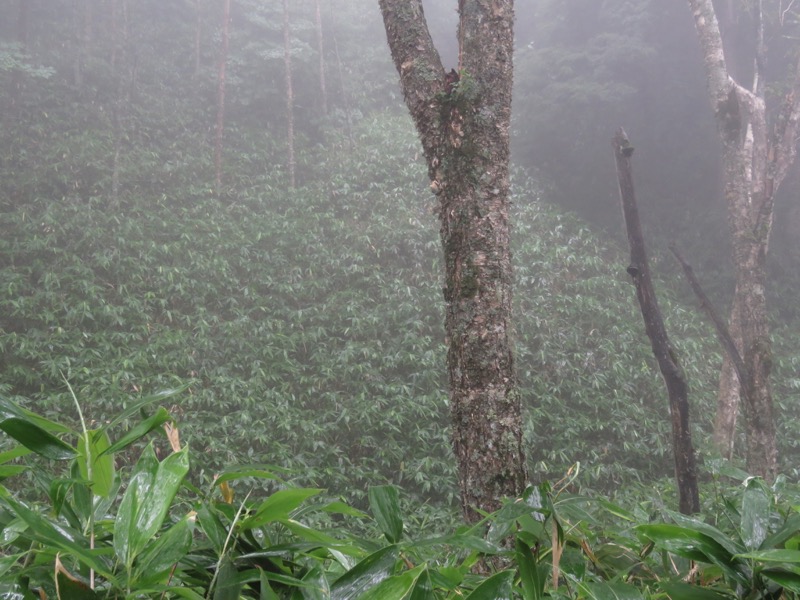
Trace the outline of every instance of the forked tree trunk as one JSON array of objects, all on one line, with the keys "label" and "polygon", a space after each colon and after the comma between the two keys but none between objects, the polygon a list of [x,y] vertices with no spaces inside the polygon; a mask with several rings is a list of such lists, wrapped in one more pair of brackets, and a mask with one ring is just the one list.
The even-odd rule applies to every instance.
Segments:
[{"label": "forked tree trunk", "polygon": [[[800,86],[796,72],[779,114],[772,119],[772,129],[768,127],[763,69],[765,51],[761,13],[761,0],[756,0],[753,9],[757,25],[756,54],[754,58],[754,81],[749,89],[732,78],[727,69],[721,35],[712,0],[689,0],[703,53],[710,97],[723,146],[724,187],[732,236],[736,284],[732,306],[732,334],[737,337],[735,328],[738,319],[740,349],[750,381],[730,388],[730,393],[718,401],[718,413],[729,411],[738,404],[739,387],[746,385],[753,391],[744,407],[748,471],[771,481],[776,476],[777,458],[772,398],[769,379],[772,364],[768,317],[765,296],[767,250],[772,227],[774,195],[796,157],[796,139],[800,114]],[[722,452],[727,454],[732,445],[732,417],[723,414],[717,417],[717,423],[726,423],[727,431],[718,430],[715,437]],[[723,383],[731,377],[723,370]]]},{"label": "forked tree trunk", "polygon": [[461,74],[446,73],[428,30],[421,0],[380,0],[388,41],[407,105],[421,140],[433,192],[438,196],[445,274],[444,295],[453,444],[458,463],[462,508],[467,521],[478,521],[481,512],[499,509],[501,498],[518,496],[528,480],[522,442],[521,412],[511,344],[512,275],[509,244],[509,135],[513,66],[513,0],[461,0],[459,28]]},{"label": "forked tree trunk", "polygon": [[222,44],[219,61],[218,70],[217,103],[217,111],[215,135],[215,185],[217,194],[220,193],[222,186],[222,159],[225,111],[226,71],[229,47],[229,32],[231,0],[223,0]]}]

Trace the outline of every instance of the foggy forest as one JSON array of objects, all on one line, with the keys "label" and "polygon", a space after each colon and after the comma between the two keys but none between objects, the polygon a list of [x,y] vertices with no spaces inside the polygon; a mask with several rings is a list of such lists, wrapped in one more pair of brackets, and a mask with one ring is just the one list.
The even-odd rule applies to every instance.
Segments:
[{"label": "foggy forest", "polygon": [[800,309],[800,2],[774,0],[3,0],[0,17],[0,596],[14,600],[129,598],[345,600],[506,599],[800,599]]}]

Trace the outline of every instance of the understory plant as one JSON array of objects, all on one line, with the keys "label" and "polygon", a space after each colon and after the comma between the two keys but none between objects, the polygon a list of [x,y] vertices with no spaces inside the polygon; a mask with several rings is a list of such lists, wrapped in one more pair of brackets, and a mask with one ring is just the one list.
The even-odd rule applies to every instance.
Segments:
[{"label": "understory plant", "polygon": [[629,511],[603,498],[572,494],[581,471],[576,464],[561,481],[533,486],[479,523],[457,527],[449,533],[435,533],[402,512],[400,489],[388,484],[368,488],[369,515],[317,488],[292,487],[284,469],[263,465],[235,465],[219,470],[213,479],[199,480],[190,473],[190,448],[182,443],[172,416],[161,404],[182,390],[173,389],[131,402],[116,418],[92,428],[84,421],[79,401],[73,396],[80,426],[76,429],[38,415],[9,400],[0,398],[0,427],[15,444],[0,454],[0,585],[0,595],[17,600],[176,597],[192,600],[278,599],[387,600],[458,599],[641,599],[800,598],[800,497],[783,481],[770,488],[758,479],[747,478],[741,492],[719,491],[705,517],[680,515],[644,502]]}]

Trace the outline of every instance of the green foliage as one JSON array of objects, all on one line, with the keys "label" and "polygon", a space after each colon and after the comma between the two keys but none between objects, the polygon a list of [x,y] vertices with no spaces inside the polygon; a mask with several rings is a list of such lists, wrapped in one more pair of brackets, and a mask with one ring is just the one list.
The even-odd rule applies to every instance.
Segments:
[{"label": "green foliage", "polygon": [[25,54],[19,44],[4,42],[0,44],[0,73],[4,76],[8,73],[18,73],[29,77],[46,79],[50,77],[54,74],[54,70],[50,68],[32,65],[30,61],[30,57]]},{"label": "green foliage", "polygon": [[[746,478],[744,487],[726,489],[716,476],[718,494],[707,502],[706,518],[683,516],[661,508],[669,523],[638,506],[632,512],[601,498],[570,494],[578,473],[574,469],[561,482],[532,487],[478,524],[459,527],[446,535],[408,531],[396,486],[370,487],[369,508],[374,520],[319,490],[286,486],[265,496],[253,490],[254,477],[275,480],[277,475],[260,467],[222,469],[218,479],[199,488],[187,483],[190,447],[182,446],[173,426],[166,457],[160,459],[153,450],[165,444],[151,440],[132,469],[113,470],[111,492],[102,495],[92,479],[81,474],[82,455],[76,449],[67,480],[46,450],[27,455],[26,464],[38,472],[39,502],[24,501],[0,486],[0,593],[22,597],[38,594],[54,598],[171,597],[192,598],[314,598],[380,600],[472,598],[478,600],[565,598],[583,599],[714,598],[799,597],[800,585],[796,569],[800,561],[800,493],[782,480],[770,489],[758,479]],[[129,418],[139,410],[127,410],[98,431],[113,450],[150,434]],[[28,412],[6,400],[5,404],[31,426],[56,431],[62,444],[87,442],[86,434]],[[174,395],[173,391],[147,398],[138,409]],[[234,503],[236,486],[251,489],[237,507]],[[114,453],[99,449],[98,457]],[[30,441],[21,434],[18,443]]]},{"label": "green foliage", "polygon": [[[448,519],[455,493],[454,466],[450,453],[442,345],[439,249],[433,205],[408,120],[385,114],[364,120],[353,132],[355,145],[331,134],[331,146],[309,160],[327,185],[309,184],[289,194],[268,174],[244,181],[220,203],[200,185],[177,180],[162,197],[132,194],[114,208],[102,197],[18,202],[0,214],[0,341],[6,390],[22,402],[33,401],[52,419],[67,410],[69,394],[56,394],[64,372],[90,407],[89,421],[103,422],[142,389],[188,383],[191,391],[171,408],[203,442],[209,457],[199,475],[206,479],[225,463],[267,462],[295,469],[298,484],[329,488],[363,504],[369,484],[403,484],[414,503],[430,502],[431,513]],[[667,404],[618,250],[602,242],[581,222],[544,206],[533,183],[519,176],[516,181],[514,252],[516,268],[517,362],[528,423],[529,455],[537,478],[557,477],[576,461],[584,465],[583,483],[595,489],[614,489],[624,482],[657,480],[671,472]],[[709,327],[675,301],[668,287],[661,287],[663,309],[689,375],[698,431],[706,429],[720,360]],[[154,414],[143,426],[157,427],[165,415]],[[778,372],[792,378],[790,367]]]},{"label": "green foliage", "polygon": [[[218,11],[191,3],[136,2],[129,7],[127,45],[112,36],[110,3],[95,11],[91,40],[79,37],[73,3],[57,0],[32,7],[29,58],[15,45],[2,47],[10,54],[53,70],[51,78],[23,77],[21,86],[0,86],[0,105],[8,107],[0,147],[0,390],[21,405],[38,408],[51,420],[72,415],[72,399],[61,383],[64,372],[88,407],[75,477],[90,481],[97,496],[114,494],[111,454],[127,467],[138,460],[125,435],[107,440],[99,425],[137,404],[141,390],[188,385],[188,394],[139,420],[128,434],[133,440],[161,426],[172,414],[179,416],[204,456],[191,481],[203,485],[227,465],[268,462],[289,470],[283,479],[315,489],[327,488],[366,508],[370,486],[402,485],[401,506],[416,505],[414,529],[452,520],[456,487],[445,385],[439,246],[434,206],[409,119],[397,117],[395,76],[387,53],[363,53],[364,43],[383,44],[377,5],[351,3],[323,16],[332,114],[318,114],[316,45],[307,4],[292,4],[298,123],[299,189],[285,190],[282,123],[281,60],[267,60],[282,43],[273,17],[278,3],[234,3],[223,191],[215,197],[208,139],[213,113]],[[557,478],[576,461],[583,467],[580,486],[630,495],[671,473],[667,405],[618,248],[580,221],[545,205],[550,196],[520,171],[515,181],[516,361],[526,413],[528,451],[535,480]],[[589,133],[601,135],[596,108],[613,117],[617,100],[636,98],[649,79],[631,68],[634,54],[663,69],[661,13],[671,19],[686,8],[660,8],[660,3],[581,2],[565,7],[547,0],[532,47],[519,53],[518,92],[537,106],[518,121],[525,131],[559,131],[551,137],[534,135],[560,165],[559,143],[595,155]],[[678,302],[671,286],[659,283],[662,306],[690,379],[697,440],[703,452],[720,357],[710,329]],[[800,449],[791,399],[796,396],[798,365],[791,326],[776,332],[775,384],[784,463],[792,469]],[[33,421],[44,431],[36,440],[69,462],[73,457],[50,438],[49,425]],[[9,412],[2,427],[27,439],[25,418]],[[197,16],[201,26],[200,73],[190,64]],[[119,146],[119,195],[111,197],[114,144]],[[243,468],[259,487],[274,491],[279,483]],[[380,521],[388,540],[402,540],[396,522]],[[82,85],[73,80],[78,54],[85,50]],[[689,162],[705,147],[682,141]],[[578,135],[562,133],[564,120],[579,126]],[[12,475],[25,467],[7,463],[0,476]],[[469,92],[469,77],[463,73],[459,93]],[[64,41],[61,46],[44,43],[45,35]],[[666,271],[656,250],[654,271]],[[597,174],[582,168],[596,190]],[[450,9],[435,8],[433,14],[455,16]],[[596,20],[605,30],[588,37]],[[667,502],[673,489],[658,483]],[[4,81],[18,72],[0,68]]]}]

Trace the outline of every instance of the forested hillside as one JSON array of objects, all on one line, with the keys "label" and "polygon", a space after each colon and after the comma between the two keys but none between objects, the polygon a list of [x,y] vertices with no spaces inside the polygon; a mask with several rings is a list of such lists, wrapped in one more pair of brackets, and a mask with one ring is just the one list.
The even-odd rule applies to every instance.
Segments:
[{"label": "forested hillside", "polygon": [[[436,202],[413,125],[403,105],[376,0],[268,2],[233,0],[226,24],[223,2],[96,0],[34,2],[18,0],[0,8],[0,398],[80,430],[73,392],[90,427],[100,427],[151,393],[183,387],[166,405],[193,457],[191,483],[202,487],[231,465],[271,464],[283,482],[247,483],[260,493],[299,486],[322,488],[362,509],[378,503],[369,486],[392,484],[403,489],[403,508],[441,528],[456,522],[457,486],[448,408],[442,262]],[[708,483],[723,463],[710,440],[723,350],[666,247],[675,240],[685,249],[721,313],[728,309],[734,281],[721,198],[716,138],[697,53],[660,32],[658,23],[670,23],[679,39],[694,41],[689,9],[648,2],[575,3],[559,18],[551,1],[518,7],[512,172],[515,363],[524,416],[527,459],[533,485],[561,480],[577,462],[581,469],[567,491],[633,501],[644,509],[675,503],[670,422],[666,393],[639,314],[618,210],[610,141],[619,119],[630,118],[641,164],[641,208],[662,310],[689,383],[692,423],[701,481]],[[772,322],[772,384],[781,476],[795,482],[800,458],[798,316],[794,172],[779,196],[776,237],[768,284]],[[436,38],[453,29],[453,7],[425,6]],[[659,84],[680,81],[681,104],[668,107]],[[3,482],[25,498],[35,475]],[[743,466],[744,433],[738,432],[733,466]],[[137,446],[116,458],[119,468],[133,465]],[[454,37],[441,53],[455,62]],[[580,46],[590,25],[604,26]],[[674,125],[686,116],[687,138]],[[628,10],[628,37],[618,19]]]}]

